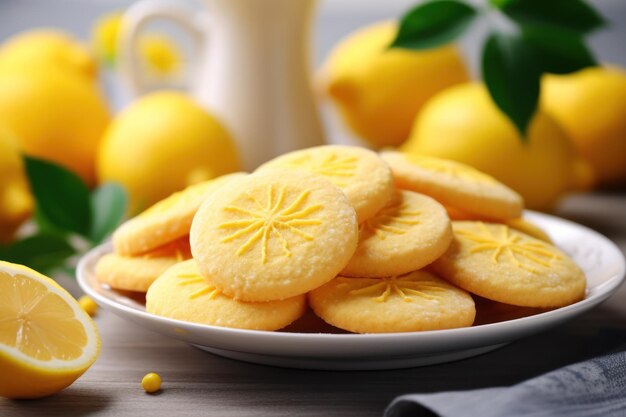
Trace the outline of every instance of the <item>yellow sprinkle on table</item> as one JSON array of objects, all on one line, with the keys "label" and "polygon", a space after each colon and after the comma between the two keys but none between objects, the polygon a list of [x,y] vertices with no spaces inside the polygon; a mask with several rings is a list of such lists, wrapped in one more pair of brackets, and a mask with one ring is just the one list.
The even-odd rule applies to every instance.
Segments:
[{"label": "yellow sprinkle on table", "polygon": [[142,378],[141,385],[145,392],[150,393],[154,393],[160,390],[161,386],[161,378],[158,374],[154,373],[148,373]]},{"label": "yellow sprinkle on table", "polygon": [[92,317],[96,315],[98,311],[98,306],[94,300],[88,296],[84,295],[78,299],[78,302],[80,306],[88,315]]}]

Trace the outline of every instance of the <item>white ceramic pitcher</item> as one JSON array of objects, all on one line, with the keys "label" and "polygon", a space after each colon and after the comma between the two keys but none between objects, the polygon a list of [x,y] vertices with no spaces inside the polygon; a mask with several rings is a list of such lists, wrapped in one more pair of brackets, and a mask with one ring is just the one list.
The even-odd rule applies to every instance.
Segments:
[{"label": "white ceramic pitcher", "polygon": [[191,33],[197,47],[193,58],[191,92],[198,102],[221,119],[233,134],[239,146],[246,169],[251,170],[263,162],[286,151],[323,144],[325,140],[316,104],[312,93],[309,60],[309,35],[315,0],[203,0],[207,11],[195,13],[175,5],[174,1],[154,0],[141,0],[132,5],[123,16],[120,44],[120,74],[127,82],[135,94],[142,94],[147,89],[140,74],[135,45],[138,37],[147,23],[157,19],[170,19]]}]

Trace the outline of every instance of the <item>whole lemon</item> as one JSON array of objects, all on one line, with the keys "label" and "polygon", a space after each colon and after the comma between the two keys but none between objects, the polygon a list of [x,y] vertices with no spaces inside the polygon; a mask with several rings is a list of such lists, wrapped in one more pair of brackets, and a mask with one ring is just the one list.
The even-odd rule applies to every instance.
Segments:
[{"label": "whole lemon", "polygon": [[90,50],[78,40],[69,33],[58,29],[37,29],[23,32],[11,37],[0,46],[0,67],[26,67],[55,66],[73,73],[82,75],[91,80],[95,80],[97,75],[97,64]]},{"label": "whole lemon", "polygon": [[137,213],[174,192],[196,183],[240,169],[239,157],[234,142],[225,127],[190,98],[181,93],[164,91],[150,94],[135,101],[115,119],[105,133],[98,159],[98,172],[100,181],[116,181],[125,186],[130,196],[131,213]]},{"label": "whole lemon", "polygon": [[0,126],[0,243],[7,243],[11,241],[16,230],[30,215],[33,209],[33,200],[29,191],[22,160],[19,151],[17,141],[13,135],[6,129]]},{"label": "whole lemon", "polygon": [[53,67],[44,67],[22,68],[13,67],[0,69],[0,122],[14,132],[19,141],[22,152],[28,155],[53,161],[75,172],[89,185],[95,183],[95,155],[99,141],[109,121],[109,113],[104,99],[97,87],[90,80]]},{"label": "whole lemon", "polygon": [[590,163],[599,183],[611,183],[626,182],[626,72],[617,68],[594,67],[573,74],[562,76],[550,75],[543,79],[542,105],[564,128],[583,157]]},{"label": "whole lemon", "polygon": [[409,140],[402,147],[402,151],[451,159],[465,163],[495,177],[521,194],[528,208],[544,210],[550,209],[560,196],[569,190],[590,185],[590,169],[582,160],[560,126],[547,114],[540,109],[531,122],[526,139],[522,139],[514,126],[492,101],[484,85],[475,82],[453,87],[436,95],[425,106],[417,118]]},{"label": "whole lemon", "polygon": [[468,73],[456,46],[447,46],[418,52],[401,49],[388,49],[397,31],[397,24],[393,22],[380,22],[357,31],[339,43],[331,52],[320,73],[321,87],[337,106],[344,121],[363,139],[377,146],[398,145],[407,139],[415,116],[426,101],[437,92],[452,85],[468,81]]}]

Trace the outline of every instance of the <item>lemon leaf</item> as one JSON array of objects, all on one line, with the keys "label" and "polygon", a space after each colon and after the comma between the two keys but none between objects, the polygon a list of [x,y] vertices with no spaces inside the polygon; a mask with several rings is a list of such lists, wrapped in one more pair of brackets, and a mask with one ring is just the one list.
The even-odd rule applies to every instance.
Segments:
[{"label": "lemon leaf", "polygon": [[591,7],[582,0],[510,0],[506,1],[491,1],[491,3],[496,5],[509,17],[520,25],[539,24],[553,26],[559,28],[573,30],[585,34],[598,28],[606,24],[604,19]]},{"label": "lemon leaf", "polygon": [[51,225],[60,229],[77,233],[83,236],[88,236],[91,223],[91,212],[89,192],[82,180],[75,174],[51,162],[29,157],[24,157],[27,176],[36,201],[36,208]]},{"label": "lemon leaf", "polygon": [[476,15],[476,11],[469,5],[453,0],[434,0],[416,6],[403,16],[396,37],[390,47],[413,49],[430,49],[451,42],[464,32]]},{"label": "lemon leaf", "polygon": [[489,4],[498,8],[502,8],[506,6],[511,0],[489,0]]},{"label": "lemon leaf", "polygon": [[59,228],[51,223],[44,215],[39,208],[36,208],[33,216],[33,220],[37,227],[37,233],[42,234],[55,235],[63,237],[67,237],[70,232]]},{"label": "lemon leaf", "polygon": [[126,212],[128,204],[128,198],[125,189],[117,183],[110,182],[102,185],[95,189],[91,195],[92,222],[89,237],[91,241],[95,244],[102,242],[121,222]]},{"label": "lemon leaf", "polygon": [[66,259],[75,253],[75,249],[62,236],[47,234],[37,234],[18,241],[8,246],[0,247],[0,258],[6,261],[15,263],[25,265],[42,273],[47,273],[64,265]]},{"label": "lemon leaf", "polygon": [[531,49],[525,44],[520,34],[516,33],[506,33],[494,32],[489,35],[482,52],[482,72],[483,78],[492,98],[497,106],[505,113],[518,129],[524,138],[530,121],[536,110],[540,88],[540,72]]},{"label": "lemon leaf", "polygon": [[522,28],[522,35],[524,40],[532,49],[537,61],[541,67],[543,72],[559,74],[565,74],[577,71],[584,68],[596,65],[596,62],[585,44],[581,35],[576,32],[559,28],[546,26],[526,26]]}]

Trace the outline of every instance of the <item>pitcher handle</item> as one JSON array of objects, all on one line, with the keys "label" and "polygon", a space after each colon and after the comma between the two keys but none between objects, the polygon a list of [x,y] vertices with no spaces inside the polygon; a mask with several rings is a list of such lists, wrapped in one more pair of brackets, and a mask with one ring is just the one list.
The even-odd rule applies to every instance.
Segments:
[{"label": "pitcher handle", "polygon": [[148,23],[157,20],[170,20],[188,32],[193,41],[196,52],[192,54],[189,75],[189,87],[192,91],[197,87],[191,84],[195,81],[201,79],[198,75],[201,70],[201,66],[204,61],[206,50],[208,19],[206,12],[194,13],[188,10],[174,5],[174,1],[154,0],[140,0],[129,7],[123,15],[120,30],[120,36],[118,42],[119,59],[118,74],[127,84],[132,94],[136,96],[146,92],[149,88],[142,80],[140,60],[137,51],[137,43],[142,31]]}]

